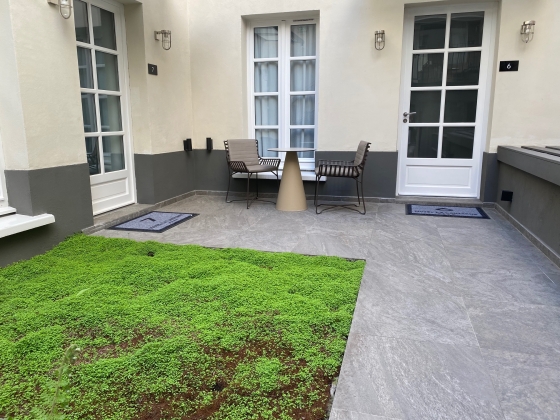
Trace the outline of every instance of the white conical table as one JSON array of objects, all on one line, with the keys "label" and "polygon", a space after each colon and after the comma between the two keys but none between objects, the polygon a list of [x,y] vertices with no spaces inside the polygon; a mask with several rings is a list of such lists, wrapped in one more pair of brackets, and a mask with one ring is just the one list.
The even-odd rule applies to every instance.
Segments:
[{"label": "white conical table", "polygon": [[286,153],[280,186],[277,200],[276,209],[282,211],[303,211],[307,210],[307,203],[297,153],[314,151],[314,148],[272,148],[268,151],[282,152]]}]

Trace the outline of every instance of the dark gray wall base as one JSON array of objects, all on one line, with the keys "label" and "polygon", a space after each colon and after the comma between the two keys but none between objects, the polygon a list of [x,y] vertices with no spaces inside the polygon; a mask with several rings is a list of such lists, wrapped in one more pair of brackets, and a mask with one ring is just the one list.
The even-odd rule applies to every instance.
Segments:
[{"label": "dark gray wall base", "polygon": [[[529,232],[541,241],[555,253],[560,255],[560,217],[558,217],[558,209],[560,209],[560,186],[505,163],[499,161],[499,180],[496,201],[502,209],[506,212]],[[500,192],[503,190],[513,191],[513,199],[512,203],[500,201]],[[558,168],[560,173],[560,164]]]},{"label": "dark gray wall base", "polygon": [[481,176],[481,183],[480,200],[484,202],[494,202],[497,193],[498,183],[498,164],[497,153],[493,153],[483,152],[483,158]]},{"label": "dark gray wall base", "polygon": [[10,206],[16,208],[18,213],[33,216],[46,213],[53,214],[55,218],[55,223],[0,239],[0,266],[4,266],[19,260],[26,259],[43,252],[62,241],[68,236],[81,230],[93,224],[92,203],[88,164],[81,164],[34,170],[21,171],[7,170],[5,174]]}]

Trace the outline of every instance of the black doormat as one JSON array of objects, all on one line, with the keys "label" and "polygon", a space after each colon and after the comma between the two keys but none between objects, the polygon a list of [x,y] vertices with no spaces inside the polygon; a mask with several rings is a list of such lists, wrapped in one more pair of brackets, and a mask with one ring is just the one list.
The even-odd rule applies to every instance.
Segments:
[{"label": "black doormat", "polygon": [[198,215],[193,213],[156,212],[150,212],[150,213],[130,220],[112,227],[109,229],[116,230],[120,230],[144,232],[149,232],[160,233],[165,231]]},{"label": "black doormat", "polygon": [[490,219],[481,207],[467,207],[445,206],[426,205],[406,204],[406,215],[412,215],[435,216],[450,217],[471,218],[478,219]]}]

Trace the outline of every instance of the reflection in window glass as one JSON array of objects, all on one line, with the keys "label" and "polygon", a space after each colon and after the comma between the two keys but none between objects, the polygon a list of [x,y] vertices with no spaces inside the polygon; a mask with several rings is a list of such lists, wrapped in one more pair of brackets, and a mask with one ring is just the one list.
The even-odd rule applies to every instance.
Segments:
[{"label": "reflection in window glass", "polygon": [[446,23],[447,15],[443,14],[444,15],[439,15],[415,16],[413,47],[414,50],[433,49],[445,48]]},{"label": "reflection in window glass", "polygon": [[93,76],[92,62],[91,55],[91,50],[85,48],[77,47],[77,52],[79,72],[80,86],[82,88],[94,89]]},{"label": "reflection in window glass", "polygon": [[119,91],[118,57],[116,55],[104,53],[105,52],[96,51],[96,59],[97,75],[98,89],[102,90]]},{"label": "reflection in window glass", "polygon": [[479,51],[475,51],[473,52],[457,52],[448,54],[447,82],[447,86],[461,86],[478,85],[479,81],[480,68],[481,52]]},{"label": "reflection in window glass", "polygon": [[82,106],[83,121],[84,127],[84,132],[97,132],[97,123],[95,105],[95,98],[94,94],[83,93],[81,94]]},{"label": "reflection in window glass", "polygon": [[74,0],[73,5],[74,11],[75,31],[76,37],[76,41],[80,42],[89,43],[89,36],[88,19],[87,4],[80,0]]},{"label": "reflection in window glass", "polygon": [[94,45],[114,50],[116,50],[115,20],[114,14],[108,11],[92,5],[91,7],[94,38]]},{"label": "reflection in window glass", "polygon": [[291,40],[290,49],[292,57],[307,56],[316,56],[316,24],[310,24],[308,25],[291,25]]},{"label": "reflection in window glass", "polygon": [[409,131],[407,155],[408,158],[437,158],[439,129],[438,127],[409,127]]},{"label": "reflection in window glass", "polygon": [[409,112],[416,112],[416,115],[410,115],[410,123],[422,123],[439,122],[440,117],[441,99],[441,91],[412,91],[411,94]]},{"label": "reflection in window glass", "polygon": [[122,124],[120,100],[120,96],[108,95],[99,94],[99,103],[101,122],[101,127],[103,132],[120,131],[122,130]]},{"label": "reflection in window glass", "polygon": [[461,122],[476,122],[477,98],[478,90],[449,90],[446,92],[445,107],[444,122],[448,123]]},{"label": "reflection in window glass", "polygon": [[103,152],[104,172],[111,172],[125,169],[125,161],[123,140],[123,136],[107,136],[103,138]]},{"label": "reflection in window glass", "polygon": [[[314,129],[290,129],[290,147],[299,148],[314,148]],[[309,152],[298,152],[298,158],[314,158],[314,151]]]},{"label": "reflection in window glass", "polygon": [[482,44],[484,20],[484,11],[479,12],[461,13],[452,14],[451,16],[449,48],[475,47],[480,47]]},{"label": "reflection in window glass", "polygon": [[278,57],[278,26],[272,27],[254,28],[254,58],[274,58]]},{"label": "reflection in window glass", "polygon": [[87,160],[89,167],[89,171],[90,175],[100,174],[101,172],[99,156],[98,139],[97,137],[86,137],[85,140]]},{"label": "reflection in window glass", "polygon": [[414,54],[413,58],[411,82],[411,87],[441,86],[442,84],[444,53],[434,53],[432,54]]},{"label": "reflection in window glass", "polygon": [[263,157],[278,157],[278,152],[270,151],[267,149],[272,148],[278,148],[278,129],[255,129],[256,139],[258,140],[259,148],[259,155]]},{"label": "reflection in window glass", "polygon": [[274,61],[268,62],[259,62],[255,63],[254,84],[254,88],[255,92],[278,92],[278,62]]},{"label": "reflection in window glass", "polygon": [[473,127],[443,127],[442,154],[442,158],[453,159],[472,159],[473,155],[473,151],[475,128]]}]

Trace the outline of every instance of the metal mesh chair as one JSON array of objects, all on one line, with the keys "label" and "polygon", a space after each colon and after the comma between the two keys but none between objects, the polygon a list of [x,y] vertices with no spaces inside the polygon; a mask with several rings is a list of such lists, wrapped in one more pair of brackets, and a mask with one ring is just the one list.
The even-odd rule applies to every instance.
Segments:
[{"label": "metal mesh chair", "polygon": [[[326,210],[338,207],[344,207],[358,212],[361,214],[366,214],[365,202],[363,198],[363,175],[368,152],[371,143],[362,141],[359,144],[354,161],[339,161],[319,160],[316,169],[315,167],[316,180],[314,204],[316,208],[316,213],[319,214]],[[319,181],[322,176],[333,177],[353,178],[356,182],[358,204],[318,204],[318,189]],[[363,201],[363,213],[359,208]],[[319,206],[327,206],[320,211]]]},{"label": "metal mesh chair", "polygon": [[[230,173],[228,180],[228,188],[226,196],[226,202],[230,203],[234,201],[247,201],[247,210],[253,201],[259,199],[258,192],[258,173],[267,172],[272,172],[276,177],[279,185],[279,179],[278,172],[280,163],[280,159],[276,158],[263,158],[258,155],[258,141],[253,139],[240,139],[236,140],[228,140],[224,141],[227,162]],[[235,173],[247,173],[247,185],[246,198],[237,200],[228,200],[230,189],[231,179]],[[256,181],[256,194],[251,200],[249,196],[250,180],[254,173]],[[275,202],[261,199],[261,201]]]}]

